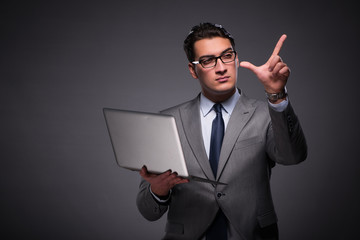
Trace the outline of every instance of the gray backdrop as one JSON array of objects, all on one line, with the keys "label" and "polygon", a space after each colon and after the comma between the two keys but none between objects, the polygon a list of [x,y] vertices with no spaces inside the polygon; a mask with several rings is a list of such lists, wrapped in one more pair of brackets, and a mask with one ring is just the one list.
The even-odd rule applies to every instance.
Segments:
[{"label": "gray backdrop", "polygon": [[[359,147],[359,77],[359,17],[356,0],[349,4],[345,1],[207,1],[133,1],[68,1],[12,1],[0,7],[1,28],[0,57],[0,139],[1,143],[0,160],[0,238],[7,235],[9,239],[159,239],[163,233],[165,218],[155,222],[147,222],[138,212],[135,201],[139,180],[138,173],[121,169],[116,165],[101,109],[107,107],[155,112],[195,97],[200,89],[197,80],[191,79],[182,47],[182,42],[193,25],[206,21],[220,23],[235,36],[239,58],[260,65],[267,60],[282,32],[289,35],[280,54],[293,70],[288,83],[289,95],[305,131],[309,147],[308,161],[296,166],[277,166],[273,171],[272,186],[282,239],[349,239],[358,232],[360,208],[359,183],[360,178]],[[238,84],[248,96],[264,99],[263,88],[254,75],[246,69],[240,69]]]}]

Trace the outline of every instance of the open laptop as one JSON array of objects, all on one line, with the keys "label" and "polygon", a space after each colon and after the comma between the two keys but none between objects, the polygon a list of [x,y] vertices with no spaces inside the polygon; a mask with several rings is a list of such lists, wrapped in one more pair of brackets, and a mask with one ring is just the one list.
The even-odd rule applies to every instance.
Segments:
[{"label": "open laptop", "polygon": [[140,171],[143,166],[146,166],[149,172],[159,174],[169,170],[173,172],[177,172],[178,176],[192,180],[206,182],[214,184],[225,184],[196,176],[190,176],[187,169],[174,117],[160,114],[150,113],[104,108],[103,110],[109,134],[117,162],[120,167],[136,171]]}]

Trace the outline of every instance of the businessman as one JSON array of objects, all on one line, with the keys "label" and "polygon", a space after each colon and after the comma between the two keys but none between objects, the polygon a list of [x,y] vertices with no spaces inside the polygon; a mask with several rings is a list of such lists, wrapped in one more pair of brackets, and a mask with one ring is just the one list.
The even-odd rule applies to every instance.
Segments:
[{"label": "businessman", "polygon": [[[202,92],[194,99],[161,112],[175,117],[189,174],[206,178],[227,184],[213,184],[187,180],[177,176],[175,172],[168,171],[158,175],[149,173],[145,167],[139,172],[142,178],[137,198],[137,205],[141,214],[150,221],[155,221],[167,212],[167,220],[164,239],[218,239],[239,239],[243,240],[256,239],[278,239],[277,219],[271,195],[270,184],[271,169],[276,163],[285,165],[298,164],[307,158],[307,147],[304,135],[297,117],[294,112],[285,87],[291,71],[278,54],[287,36],[282,34],[270,57],[264,65],[256,66],[249,62],[239,62],[233,37],[220,24],[202,23],[192,28],[184,43],[184,48],[189,62],[188,66],[191,76],[199,81]],[[242,90],[237,88],[237,71],[239,67],[251,70],[263,85],[268,100],[262,101],[248,98]]]}]

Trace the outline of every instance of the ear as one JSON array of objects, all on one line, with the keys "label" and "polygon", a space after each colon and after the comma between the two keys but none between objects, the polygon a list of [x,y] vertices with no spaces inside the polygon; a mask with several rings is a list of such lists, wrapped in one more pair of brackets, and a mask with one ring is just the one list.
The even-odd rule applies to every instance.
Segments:
[{"label": "ear", "polygon": [[188,66],[190,73],[194,79],[198,79],[197,73],[196,72],[195,65],[191,63],[188,63]]}]

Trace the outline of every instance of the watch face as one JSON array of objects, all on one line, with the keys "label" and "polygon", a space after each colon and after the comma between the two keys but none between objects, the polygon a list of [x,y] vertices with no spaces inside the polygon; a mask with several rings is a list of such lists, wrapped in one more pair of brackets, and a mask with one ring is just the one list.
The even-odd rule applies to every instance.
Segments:
[{"label": "watch face", "polygon": [[269,98],[271,100],[278,100],[279,98],[278,94],[271,94]]},{"label": "watch face", "polygon": [[278,94],[272,93],[273,94],[268,93],[266,94],[269,100],[277,100],[278,98]]},{"label": "watch face", "polygon": [[285,97],[286,95],[286,93],[285,92],[275,93],[267,93],[266,91],[266,95],[268,99],[274,101]]}]

